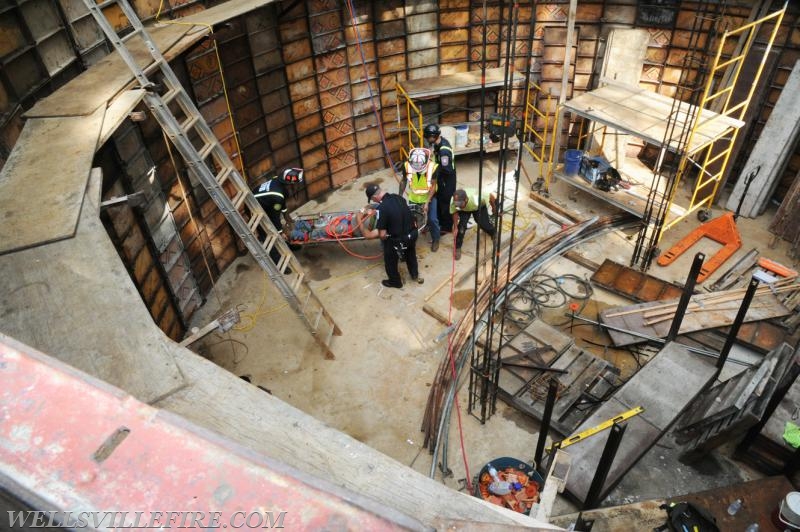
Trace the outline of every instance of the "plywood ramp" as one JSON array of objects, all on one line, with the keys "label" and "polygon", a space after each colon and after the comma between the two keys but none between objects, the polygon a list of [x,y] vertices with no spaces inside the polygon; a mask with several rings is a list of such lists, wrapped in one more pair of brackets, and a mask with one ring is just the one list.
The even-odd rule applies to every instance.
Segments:
[{"label": "plywood ramp", "polygon": [[[667,345],[592,415],[576,429],[576,433],[584,431],[633,408],[640,406],[644,408],[644,412],[627,420],[627,428],[605,484],[600,493],[601,500],[658,440],[701,391],[715,379],[716,370],[713,364],[691,353],[683,345],[672,342]],[[571,496],[582,502],[587,496],[610,432],[604,431],[570,447],[572,463],[566,489]]]},{"label": "plywood ramp", "polygon": [[[80,75],[74,78],[50,96],[42,99],[31,109],[24,114],[25,118],[71,116],[84,116],[89,115],[104,106],[133,81],[134,75],[117,53],[111,53]],[[152,29],[151,35],[168,60],[204,36],[207,32],[206,28],[180,25],[171,25]],[[133,56],[142,64],[151,55],[140,42],[138,48],[132,47]],[[192,31],[192,38],[180,46],[175,45]]]},{"label": "plywood ramp", "polygon": [[0,172],[0,211],[2,218],[0,225],[0,254],[70,237],[75,233],[93,158],[102,126],[105,109],[99,109],[87,117],[71,117],[28,120],[7,162]]}]

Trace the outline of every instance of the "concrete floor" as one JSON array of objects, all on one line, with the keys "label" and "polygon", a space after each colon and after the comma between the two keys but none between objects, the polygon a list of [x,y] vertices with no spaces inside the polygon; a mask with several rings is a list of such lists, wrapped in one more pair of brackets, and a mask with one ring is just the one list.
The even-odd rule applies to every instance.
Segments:
[{"label": "concrete floor", "polygon": [[[246,376],[281,399],[426,475],[431,468],[431,456],[423,446],[420,427],[430,385],[447,350],[447,339],[436,342],[446,326],[422,311],[424,300],[449,277],[453,264],[457,275],[474,263],[476,227],[468,231],[461,261],[452,263],[453,236],[444,236],[438,253],[431,253],[424,236],[417,248],[424,285],[408,284],[401,290],[382,288],[380,281],[385,278],[378,241],[361,241],[307,246],[297,253],[315,291],[344,333],[332,342],[336,360],[326,360],[318,346],[249,255],[241,257],[224,274],[202,310],[195,315],[195,326],[201,326],[234,306],[242,312],[243,323],[227,333],[210,335],[191,348],[236,375]],[[726,458],[725,448],[694,468],[679,462],[669,437],[659,442],[604,501],[603,506],[681,494],[729,484],[759,476]],[[466,460],[459,449],[458,421],[454,415],[450,429],[448,466],[452,473],[441,481],[455,489],[463,489],[467,463],[472,476],[490,459],[507,455],[531,461],[538,437],[538,424],[499,401],[497,413],[484,426],[466,412],[467,386],[462,386],[459,396]],[[394,191],[393,175],[386,171],[366,176],[330,194],[324,201],[312,201],[298,209],[297,213],[330,212],[356,209],[363,205],[365,185],[376,182]],[[745,243],[731,263],[754,246],[774,260],[790,266],[784,241],[769,251],[764,244],[772,236],[765,230],[774,209],[756,220],[740,219],[738,224]],[[635,243],[631,235],[616,231],[581,246],[577,251],[599,264],[606,257],[627,265]],[[582,217],[613,212],[609,205],[557,181],[551,185],[552,199]],[[536,224],[537,240],[559,228],[528,205],[529,180],[523,176],[518,205],[518,232]],[[655,265],[649,272],[670,281],[684,282],[694,250],[666,269]],[[477,183],[479,161],[476,155],[458,158],[459,184],[470,186]],[[580,347],[602,354],[604,350],[585,341],[608,343],[607,337],[592,327],[579,327],[573,330]],[[595,310],[626,301],[597,288],[585,313],[594,317]],[[592,272],[566,259],[558,259],[545,267],[550,273],[574,273],[587,278]],[[621,368],[623,379],[636,370],[636,364],[627,352],[610,349],[606,356]],[[661,248],[666,249],[699,223],[692,217],[665,234]],[[435,293],[428,303],[445,313],[449,311],[449,286]],[[497,155],[484,161],[484,182],[496,181]],[[557,501],[553,515],[571,512],[575,507],[563,499]],[[711,253],[720,246],[705,239],[696,249]],[[563,309],[542,318],[563,324]],[[379,257],[366,261],[354,255]],[[677,203],[687,202],[684,190]],[[452,308],[454,321],[461,309]],[[462,288],[468,300],[472,292]]]}]

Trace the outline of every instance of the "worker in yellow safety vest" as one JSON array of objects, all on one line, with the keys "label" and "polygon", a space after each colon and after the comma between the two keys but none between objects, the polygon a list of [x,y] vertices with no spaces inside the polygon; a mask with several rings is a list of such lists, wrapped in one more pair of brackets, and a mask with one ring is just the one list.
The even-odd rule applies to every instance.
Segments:
[{"label": "worker in yellow safety vest", "polygon": [[404,180],[401,185],[401,195],[408,186],[408,201],[410,206],[419,205],[425,214],[426,226],[431,236],[431,251],[436,252],[439,246],[440,230],[437,212],[437,200],[436,196],[437,186],[437,176],[438,166],[431,156],[430,150],[425,148],[413,148],[410,152],[404,167],[405,173]]}]

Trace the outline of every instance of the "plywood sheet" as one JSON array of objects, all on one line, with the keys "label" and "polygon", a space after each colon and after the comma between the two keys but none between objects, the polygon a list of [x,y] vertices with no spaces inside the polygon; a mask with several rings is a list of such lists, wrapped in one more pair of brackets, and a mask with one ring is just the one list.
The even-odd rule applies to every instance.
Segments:
[{"label": "plywood sheet", "polygon": [[[679,142],[682,131],[687,125],[691,112],[695,112],[696,108],[686,103],[681,103],[679,115],[673,120],[676,125],[668,141],[664,144],[674,99],[634,86],[614,83],[609,80],[603,80],[607,85],[581,95],[564,103],[565,108],[579,115],[596,121],[644,140],[658,146],[664,146],[673,151],[678,151],[680,147]],[[699,112],[697,129],[687,150],[690,153],[742,126],[744,122],[703,109]]]},{"label": "plywood sheet", "polygon": [[[53,94],[41,100],[31,109],[24,114],[25,118],[71,116],[83,116],[90,115],[109,101],[133,80],[133,74],[118,54],[112,53],[102,59],[85,72],[73,79]],[[156,44],[165,56],[167,51],[180,41],[180,47],[184,48],[207,33],[207,28],[182,25],[170,25],[151,29],[150,34]],[[131,48],[133,55],[140,64],[145,64],[149,54],[143,45],[133,46],[136,40],[131,40]],[[182,38],[191,32],[194,38],[187,40]]]},{"label": "plywood sheet", "polygon": [[140,89],[125,91],[112,101],[106,110],[99,139],[97,146],[99,147],[103,145],[125,119],[136,107],[143,97],[145,91]]},{"label": "plywood sheet", "polygon": [[[756,217],[764,211],[776,188],[792,152],[786,148],[793,146],[800,132],[800,60],[795,65],[766,123],[757,140],[726,204],[726,208],[748,217]],[[748,186],[746,176],[757,173]]]},{"label": "plywood sheet", "polygon": [[0,211],[2,218],[0,225],[0,254],[74,236],[92,162],[106,109],[100,108],[88,117],[71,117],[28,120],[7,162],[0,172]]},{"label": "plywood sheet", "polygon": [[[403,81],[402,86],[411,98],[419,98],[434,97],[446,94],[480,89],[482,85],[480,70],[471,71],[432,77]],[[485,87],[489,88],[496,87],[502,87],[504,83],[505,67],[486,69]],[[525,80],[519,73],[514,74],[514,84],[521,83]]]},{"label": "plywood sheet", "polygon": [[[184,386],[184,379],[173,358],[175,350],[182,350],[155,326],[142,300],[99,218],[99,208],[102,178],[98,170],[89,181],[87,163],[87,175],[80,193],[83,203],[76,233],[74,238],[0,256],[0,313],[3,317],[1,331],[72,366],[125,390],[144,402],[152,402]],[[43,185],[29,187],[38,191],[48,188]]]},{"label": "plywood sheet", "polygon": [[[679,415],[709,382],[715,378],[715,366],[707,361],[689,353],[685,347],[675,343],[670,343],[622,386],[612,398],[607,401],[577,428],[576,432],[584,431],[633,408],[640,406],[644,408],[644,412],[627,420],[627,428],[601,494],[601,499],[658,440],[668,429]],[[572,446],[569,452],[573,458],[566,488],[570,494],[583,501],[587,495],[609,434],[605,432],[591,437]]]}]

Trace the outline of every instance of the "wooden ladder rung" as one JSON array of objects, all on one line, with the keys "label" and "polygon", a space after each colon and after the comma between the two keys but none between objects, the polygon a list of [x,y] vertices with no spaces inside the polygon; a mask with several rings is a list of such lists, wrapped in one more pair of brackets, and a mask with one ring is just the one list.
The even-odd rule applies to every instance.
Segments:
[{"label": "wooden ladder rung", "polygon": [[[225,166],[215,177],[216,182],[220,185],[222,185],[228,180],[232,173],[232,168]],[[240,193],[242,192],[244,191],[240,191]]]},{"label": "wooden ladder rung", "polygon": [[245,201],[247,197],[247,193],[244,191],[238,191],[232,200],[231,200],[233,204],[234,210],[238,211],[238,210]]},{"label": "wooden ladder rung", "polygon": [[305,276],[304,272],[301,272],[294,281],[292,287],[292,291],[296,293],[299,288],[302,284]]},{"label": "wooden ladder rung", "polygon": [[161,60],[154,60],[154,61],[142,69],[143,73],[148,77],[154,72],[160,69],[163,63]]},{"label": "wooden ladder rung", "polygon": [[319,324],[324,314],[324,308],[320,305],[315,321],[313,325],[313,331],[316,335],[319,329]]},{"label": "wooden ladder rung", "polygon": [[279,237],[277,234],[268,233],[265,239],[261,245],[265,252],[269,253]]},{"label": "wooden ladder rung", "polygon": [[312,296],[312,292],[309,289],[306,294],[303,302],[301,308],[304,313]]},{"label": "wooden ladder rung", "polygon": [[140,30],[135,30],[123,36],[119,36],[120,42],[125,43],[138,35],[142,35]]},{"label": "wooden ladder rung", "polygon": [[254,233],[259,224],[264,217],[264,214],[260,211],[254,214],[248,222],[247,226],[251,233]]},{"label": "wooden ladder rung", "polygon": [[200,115],[192,115],[180,125],[180,129],[186,134],[196,125],[200,118]]},{"label": "wooden ladder rung", "polygon": [[205,160],[209,154],[213,151],[216,145],[216,143],[214,142],[210,142],[202,147],[199,151],[198,149],[199,156],[201,160]]},{"label": "wooden ladder rung", "polygon": [[162,99],[165,105],[167,105],[175,99],[179,95],[183,92],[181,88],[170,88],[163,96],[162,94]]}]

